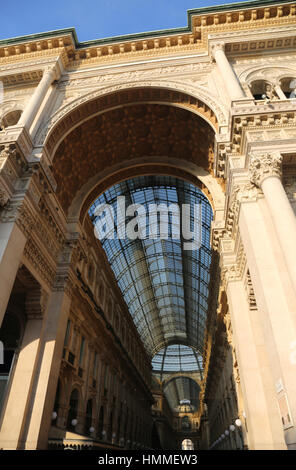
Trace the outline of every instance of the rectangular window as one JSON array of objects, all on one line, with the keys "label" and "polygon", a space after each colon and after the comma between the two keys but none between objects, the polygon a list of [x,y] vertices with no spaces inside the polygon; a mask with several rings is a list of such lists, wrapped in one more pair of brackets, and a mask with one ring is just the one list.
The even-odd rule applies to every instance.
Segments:
[{"label": "rectangular window", "polygon": [[64,347],[67,347],[68,346],[70,333],[71,321],[68,319],[66,331],[64,343]]},{"label": "rectangular window", "polygon": [[85,339],[83,336],[81,339],[80,351],[79,360],[79,365],[82,366],[83,358],[84,351]]},{"label": "rectangular window", "polygon": [[73,365],[74,365],[75,359],[75,355],[69,351],[68,358],[68,362]]}]

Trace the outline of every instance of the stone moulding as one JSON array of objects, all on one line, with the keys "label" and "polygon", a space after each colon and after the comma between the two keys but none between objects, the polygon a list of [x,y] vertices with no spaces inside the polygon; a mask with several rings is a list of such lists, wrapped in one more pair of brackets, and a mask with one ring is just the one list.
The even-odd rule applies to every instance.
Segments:
[{"label": "stone moulding", "polygon": [[[116,97],[116,92],[122,92],[130,90],[137,90],[146,89],[165,90],[169,93],[177,93],[186,95],[185,102],[191,99],[201,103],[204,107],[204,113],[201,108],[199,113],[213,128],[217,128],[221,126],[226,126],[228,122],[226,110],[216,99],[197,86],[184,85],[178,82],[156,81],[141,81],[115,85],[87,93],[61,108],[41,127],[37,134],[34,142],[35,146],[40,146],[45,145],[51,154],[56,149],[59,142],[66,134],[76,126],[85,120],[104,110],[103,106],[96,103],[96,99],[103,99],[114,94],[113,104],[109,103],[106,107],[106,109],[120,105]],[[60,134],[60,137],[55,137],[55,132]],[[211,112],[214,118],[211,122]],[[189,106],[191,110],[195,109],[191,106]],[[145,97],[143,97],[143,102],[145,102]],[[64,122],[67,118],[67,124]]]}]

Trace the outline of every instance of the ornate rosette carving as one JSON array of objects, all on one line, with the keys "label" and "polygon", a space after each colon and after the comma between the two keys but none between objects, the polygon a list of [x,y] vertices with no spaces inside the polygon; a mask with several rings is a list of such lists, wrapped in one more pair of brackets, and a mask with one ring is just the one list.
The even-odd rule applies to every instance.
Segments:
[{"label": "ornate rosette carving", "polygon": [[250,181],[258,187],[260,188],[264,180],[269,177],[275,176],[281,178],[282,174],[282,163],[283,157],[278,153],[264,153],[266,154],[254,155],[250,155],[250,162],[249,166],[250,176]]}]

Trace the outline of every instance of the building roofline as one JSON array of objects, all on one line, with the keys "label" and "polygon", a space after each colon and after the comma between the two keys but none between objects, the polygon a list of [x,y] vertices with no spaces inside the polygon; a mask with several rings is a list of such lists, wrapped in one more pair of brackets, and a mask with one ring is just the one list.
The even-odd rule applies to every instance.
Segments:
[{"label": "building roofline", "polygon": [[187,27],[183,27],[138,33],[129,34],[79,42],[75,27],[72,27],[44,32],[21,36],[0,40],[0,47],[12,45],[25,42],[34,41],[67,35],[71,35],[76,49],[79,49],[87,47],[98,46],[115,42],[122,42],[134,40],[141,40],[146,38],[150,38],[167,35],[182,34],[188,33],[192,31],[192,17],[202,15],[229,11],[243,9],[249,9],[295,3],[294,0],[254,0],[250,1],[238,2],[230,4],[224,4],[187,10]]}]

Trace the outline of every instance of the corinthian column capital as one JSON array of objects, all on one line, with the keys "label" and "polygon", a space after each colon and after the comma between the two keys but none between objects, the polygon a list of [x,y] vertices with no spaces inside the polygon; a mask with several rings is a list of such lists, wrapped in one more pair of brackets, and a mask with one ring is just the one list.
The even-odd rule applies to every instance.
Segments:
[{"label": "corinthian column capital", "polygon": [[210,55],[214,61],[215,57],[217,51],[221,51],[225,53],[225,42],[221,41],[217,41],[219,42],[212,43],[210,46]]},{"label": "corinthian column capital", "polygon": [[56,63],[45,66],[45,67],[43,70],[43,78],[45,79],[49,79],[50,81],[57,80],[60,76],[60,68],[57,62]]},{"label": "corinthian column capital", "polygon": [[260,188],[264,180],[270,177],[275,177],[281,178],[282,172],[282,163],[283,157],[278,153],[266,153],[258,155],[251,154],[250,157],[249,169],[250,175],[250,181],[258,187]]}]

